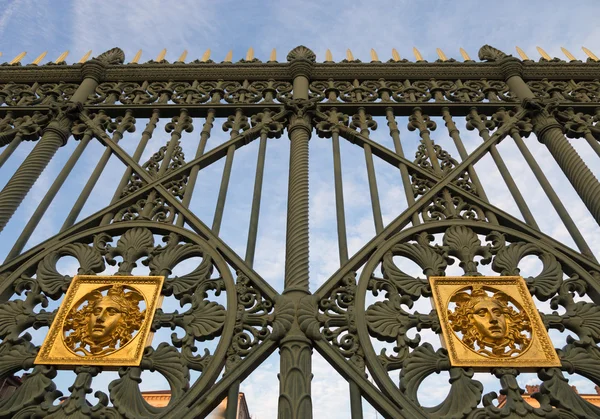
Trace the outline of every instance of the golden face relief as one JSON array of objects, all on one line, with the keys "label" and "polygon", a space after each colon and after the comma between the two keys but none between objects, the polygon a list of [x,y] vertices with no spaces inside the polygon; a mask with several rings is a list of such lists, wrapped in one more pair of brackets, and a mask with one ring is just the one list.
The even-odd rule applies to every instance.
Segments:
[{"label": "golden face relief", "polygon": [[100,290],[96,289],[85,295],[83,304],[75,305],[67,317],[64,328],[65,337],[64,342],[70,350],[81,356],[93,355],[98,356],[109,354],[118,350],[129,342],[138,331],[145,317],[145,311],[140,309],[139,303],[145,300],[140,293],[133,289],[129,289],[120,285],[115,285],[106,290],[106,295]]},{"label": "golden face relief", "polygon": [[448,318],[454,332],[462,335],[460,339],[469,349],[483,356],[496,357],[516,357],[526,350],[531,341],[531,328],[529,319],[526,313],[502,291],[474,286],[455,293],[449,300],[455,304],[455,309],[448,312]]}]

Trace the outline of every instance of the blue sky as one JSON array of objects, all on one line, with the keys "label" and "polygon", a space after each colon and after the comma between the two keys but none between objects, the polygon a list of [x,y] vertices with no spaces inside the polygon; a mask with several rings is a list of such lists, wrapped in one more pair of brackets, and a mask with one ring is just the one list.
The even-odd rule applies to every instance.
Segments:
[{"label": "blue sky", "polygon": [[[559,47],[564,47],[584,61],[583,45],[600,55],[600,30],[596,22],[600,6],[597,1],[561,2],[539,1],[522,2],[442,1],[375,1],[367,2],[335,1],[244,1],[180,1],[176,2],[144,1],[69,1],[0,0],[0,62],[8,61],[22,51],[29,52],[23,63],[28,63],[47,49],[46,63],[69,49],[68,63],[77,61],[91,48],[94,56],[117,45],[125,51],[128,62],[139,48],[144,50],[141,63],[155,58],[161,49],[168,48],[167,59],[173,62],[186,48],[189,61],[199,58],[208,47],[212,50],[212,59],[220,62],[231,49],[235,61],[245,57],[248,47],[254,47],[256,57],[266,62],[273,47],[278,50],[278,61],[284,61],[288,51],[301,43],[316,51],[318,61],[324,61],[326,48],[331,49],[335,62],[344,59],[346,48],[351,48],[356,58],[369,62],[369,49],[375,48],[383,62],[391,57],[391,48],[396,48],[402,57],[414,60],[411,50],[415,45],[427,60],[437,60],[435,48],[441,48],[448,57],[458,58],[461,46],[476,60],[478,48],[487,43],[514,55],[517,44],[533,59],[540,58],[534,48],[541,45],[550,55],[564,58]],[[280,292],[283,288],[283,258],[288,152],[289,142],[285,137],[269,141],[255,269]],[[314,137],[311,141],[311,289],[316,290],[339,266],[333,206],[333,183],[330,141]],[[355,252],[374,235],[365,170],[362,150],[342,141],[342,156],[350,253]],[[244,252],[258,142],[236,152],[221,236],[241,256]],[[549,204],[512,141],[504,141],[499,148],[510,169],[519,173],[517,181],[544,232],[572,246],[572,242],[554,212],[546,210]],[[92,142],[29,244],[28,248],[57,232],[103,149]],[[545,148],[532,137],[526,142],[564,201],[596,254],[600,254],[598,228]],[[316,354],[313,385],[315,417],[348,418],[348,384]],[[278,356],[275,352],[242,386],[255,419],[276,418]],[[27,220],[76,144],[72,141],[59,152],[0,237],[0,258],[4,258],[12,244],[10,239]],[[385,223],[399,215],[406,204],[397,168],[375,161]],[[207,225],[211,225],[223,161],[201,171],[192,207]],[[493,203],[518,217],[516,208],[488,156],[475,166]],[[92,214],[107,203],[124,167],[113,158],[79,219]],[[34,145],[25,142],[0,172],[1,188]],[[600,176],[600,162],[582,140],[572,142],[596,176]],[[419,137],[407,130],[405,121],[398,121],[407,157],[413,157]],[[195,121],[194,133],[184,136],[182,145],[189,161],[194,152],[202,121]],[[162,121],[142,158],[143,162],[167,140]],[[431,135],[457,159],[458,155],[448,138],[442,121],[437,120],[438,129]],[[119,144],[132,152],[146,121],[139,119],[136,133],[126,135]],[[464,129],[464,125],[458,128],[469,151],[481,143],[480,138]],[[438,386],[423,397],[422,403],[431,405],[445,395],[443,386]],[[208,149],[228,139],[216,120]],[[372,137],[392,148],[384,120]],[[144,388],[163,389],[166,383],[157,379],[145,381]],[[481,375],[488,392],[498,387],[495,379]],[[365,402],[365,418],[377,417]],[[68,373],[62,373],[63,390],[70,384]],[[524,376],[521,383],[537,383],[536,377]],[[535,271],[537,262],[531,261],[523,270]],[[578,377],[581,389],[590,383]],[[62,267],[68,272],[74,266],[66,264]]]}]

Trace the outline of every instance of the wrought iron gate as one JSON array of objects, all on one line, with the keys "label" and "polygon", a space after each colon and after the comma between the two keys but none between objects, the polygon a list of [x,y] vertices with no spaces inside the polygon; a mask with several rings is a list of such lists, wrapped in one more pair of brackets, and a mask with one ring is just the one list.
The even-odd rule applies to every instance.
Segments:
[{"label": "wrought iron gate", "polygon": [[[600,63],[558,60],[522,61],[486,45],[478,52],[481,62],[445,60],[413,63],[396,57],[388,63],[350,61],[317,63],[313,51],[301,46],[289,52],[286,63],[250,59],[217,64],[207,59],[190,63],[158,61],[124,64],[124,54],[118,47],[82,64],[33,66],[5,65],[0,69],[0,162],[4,164],[24,140],[37,143],[0,192],[0,230],[4,228],[59,148],[71,140],[79,143],[17,236],[2,238],[15,243],[0,271],[2,295],[0,310],[0,377],[29,372],[13,396],[0,401],[0,417],[204,417],[229,393],[235,402],[240,383],[275,350],[280,349],[279,418],[311,418],[311,356],[315,348],[349,383],[352,418],[362,418],[362,397],[386,418],[600,417],[600,409],[581,398],[569,385],[565,374],[580,374],[600,386],[600,266],[568,210],[527,145],[536,139],[545,145],[596,222],[600,225],[600,184],[570,143],[585,140],[600,157]],[[420,313],[413,309],[432,297],[428,279],[411,276],[400,261],[410,259],[428,276],[442,276],[454,260],[466,275],[478,275],[488,264],[496,275],[519,275],[519,265],[526,256],[538,257],[543,267],[539,275],[526,279],[531,295],[552,309],[541,313],[546,328],[572,333],[557,348],[563,366],[539,369],[539,409],[523,402],[515,368],[494,368],[506,401],[501,407],[474,377],[474,369],[450,367],[446,349],[436,349],[414,332],[424,330],[441,333],[436,311]],[[113,265],[115,274],[128,275],[143,262],[153,275],[166,275],[162,295],[180,303],[183,311],[158,310],[151,328],[179,330],[169,340],[146,347],[140,367],[125,367],[93,407],[86,400],[103,368],[83,365],[74,367],[76,378],[64,403],[56,403],[55,366],[33,364],[39,347],[30,341],[32,331],[49,326],[74,274],[98,274]],[[253,268],[267,143],[288,131],[290,150],[284,290],[280,295]],[[309,138],[314,134],[331,140],[340,268],[314,293],[309,292]],[[353,256],[348,252],[340,152],[340,138],[364,150],[376,236]],[[243,259],[219,238],[235,150],[259,140],[247,249]],[[577,247],[577,252],[542,232],[497,147],[503,141],[514,141]],[[57,235],[22,252],[87,145],[97,141],[106,148]],[[373,160],[377,158],[398,169],[409,207],[384,226]],[[205,225],[189,207],[199,172],[222,159],[224,166],[212,228]],[[490,154],[521,214],[511,215],[490,203],[474,166]],[[78,216],[112,155],[122,161],[125,171],[108,205],[78,222]],[[145,404],[138,387],[142,371],[158,371],[169,383],[173,399],[163,410]],[[421,407],[416,393],[424,378],[441,371],[449,371],[451,388],[447,398],[437,407]],[[422,137],[414,160],[404,155],[397,119],[409,116],[408,128]],[[167,118],[168,141],[145,162],[139,161],[158,123]],[[430,117],[442,117],[460,156],[451,156],[430,134],[437,126]],[[231,139],[205,152],[215,118],[228,118],[223,125]],[[136,118],[149,118],[132,153],[125,152],[118,141],[136,129]],[[182,135],[200,130],[197,153],[186,162],[181,150]],[[394,150],[374,139],[375,117],[385,117]],[[459,130],[464,123],[484,141],[468,154]],[[172,269],[192,257],[200,261],[189,274],[175,276]],[[56,265],[68,255],[78,260],[78,271],[62,272]]]}]

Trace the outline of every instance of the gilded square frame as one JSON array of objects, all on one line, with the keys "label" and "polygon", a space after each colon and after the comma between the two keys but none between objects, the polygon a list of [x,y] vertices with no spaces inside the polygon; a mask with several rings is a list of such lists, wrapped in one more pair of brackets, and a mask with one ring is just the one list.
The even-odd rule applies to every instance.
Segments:
[{"label": "gilded square frame", "polygon": [[[559,367],[561,363],[533,300],[528,290],[525,280],[519,276],[500,276],[496,277],[476,276],[469,277],[428,277],[432,290],[433,304],[437,312],[441,324],[442,336],[442,344],[448,351],[451,365],[455,367],[470,367],[479,372],[486,372],[493,368],[500,367],[513,367],[525,372],[530,371],[535,371],[539,368],[554,367]],[[502,291],[519,304],[526,313],[529,318],[531,326],[531,342],[523,353],[513,357],[490,357],[479,354],[467,347],[452,329],[448,316],[448,308],[452,296],[460,290],[469,286],[478,286]]]},{"label": "gilded square frame", "polygon": [[[164,276],[111,276],[75,275],[58,310],[47,335],[33,364],[56,365],[62,367],[77,365],[101,366],[107,369],[116,369],[123,366],[139,366],[145,346],[151,343],[153,334],[149,331],[156,311],[162,304],[161,292],[164,281]],[[142,294],[146,305],[144,319],[138,331],[126,345],[108,354],[97,356],[91,355],[81,356],[68,349],[64,341],[64,324],[67,316],[76,305],[82,304],[83,300],[90,292],[113,285],[121,285],[132,288]]]}]

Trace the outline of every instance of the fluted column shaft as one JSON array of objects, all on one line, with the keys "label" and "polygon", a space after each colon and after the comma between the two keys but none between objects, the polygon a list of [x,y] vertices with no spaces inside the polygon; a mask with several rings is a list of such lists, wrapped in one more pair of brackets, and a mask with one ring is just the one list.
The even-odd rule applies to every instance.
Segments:
[{"label": "fluted column shaft", "polygon": [[[290,157],[288,195],[286,244],[285,272],[283,298],[290,300],[297,307],[301,298],[309,294],[309,140],[312,131],[310,117],[306,115],[308,100],[309,78],[314,59],[305,55],[299,58],[290,53],[288,57],[293,83],[293,99],[291,105],[290,123],[288,129],[290,141]],[[278,419],[312,419],[311,383],[312,379],[312,344],[300,329],[297,319],[295,319],[286,335],[280,342],[280,381],[278,405]]]},{"label": "fluted column shaft", "polygon": [[600,224],[600,183],[564,135],[560,124],[550,112],[548,104],[536,103],[535,96],[522,77],[522,63],[514,58],[505,58],[502,63],[502,69],[509,89],[515,96],[522,100],[525,106],[531,106],[532,113],[533,130],[540,142],[546,146],[598,224]]},{"label": "fluted column shaft", "polygon": [[75,104],[84,102],[87,97],[92,94],[102,77],[105,65],[95,59],[82,66],[83,80],[71,98],[69,103],[60,108],[44,131],[39,141],[5,186],[0,193],[0,233],[12,217],[30,190],[61,146],[65,145],[70,135],[71,120],[78,110]]}]

